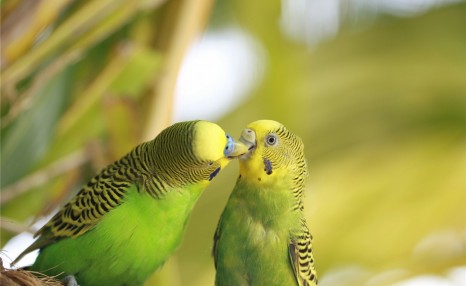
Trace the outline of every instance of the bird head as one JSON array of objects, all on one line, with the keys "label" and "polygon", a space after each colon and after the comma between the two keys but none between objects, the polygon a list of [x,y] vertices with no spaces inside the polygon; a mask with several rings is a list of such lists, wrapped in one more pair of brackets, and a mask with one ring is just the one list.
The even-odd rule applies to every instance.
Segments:
[{"label": "bird head", "polygon": [[272,179],[282,178],[285,174],[289,174],[295,177],[299,176],[302,177],[306,172],[306,163],[304,155],[304,148],[302,140],[280,123],[272,120],[259,120],[249,124],[242,132],[239,141],[247,147],[248,152],[240,157],[240,170],[241,176],[253,176],[252,180],[264,183]]}]

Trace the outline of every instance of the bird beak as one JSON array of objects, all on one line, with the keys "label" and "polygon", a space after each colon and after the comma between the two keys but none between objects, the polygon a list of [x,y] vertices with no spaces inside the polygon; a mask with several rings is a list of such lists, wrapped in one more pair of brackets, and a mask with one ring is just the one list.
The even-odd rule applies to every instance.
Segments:
[{"label": "bird beak", "polygon": [[256,139],[256,135],[254,131],[250,129],[247,128],[242,131],[241,136],[239,140],[242,143],[247,147],[248,153],[252,152],[256,147],[257,145]]},{"label": "bird beak", "polygon": [[234,158],[239,157],[247,153],[248,151],[248,147],[243,144],[244,143],[239,142],[235,142],[233,145],[233,150],[228,156],[229,159],[233,159]]}]

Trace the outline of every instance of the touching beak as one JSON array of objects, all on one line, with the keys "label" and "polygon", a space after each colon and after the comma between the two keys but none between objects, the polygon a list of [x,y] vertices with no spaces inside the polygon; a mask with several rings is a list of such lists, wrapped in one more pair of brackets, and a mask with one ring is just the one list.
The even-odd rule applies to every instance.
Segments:
[{"label": "touching beak", "polygon": [[243,155],[247,153],[249,148],[242,143],[240,142],[234,142],[233,147],[232,145],[233,149],[231,152],[228,156],[228,158],[232,159]]},{"label": "touching beak", "polygon": [[248,152],[252,151],[256,146],[256,135],[254,131],[250,129],[247,128],[242,131],[241,136],[239,140],[241,142],[247,147]]}]

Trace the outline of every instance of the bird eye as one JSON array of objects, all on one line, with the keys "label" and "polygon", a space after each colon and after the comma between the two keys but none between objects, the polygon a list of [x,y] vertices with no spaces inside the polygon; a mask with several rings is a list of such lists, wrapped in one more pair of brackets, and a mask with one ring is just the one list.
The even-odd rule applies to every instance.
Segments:
[{"label": "bird eye", "polygon": [[266,136],[265,140],[267,145],[272,146],[276,145],[278,143],[278,139],[276,134],[270,134]]}]

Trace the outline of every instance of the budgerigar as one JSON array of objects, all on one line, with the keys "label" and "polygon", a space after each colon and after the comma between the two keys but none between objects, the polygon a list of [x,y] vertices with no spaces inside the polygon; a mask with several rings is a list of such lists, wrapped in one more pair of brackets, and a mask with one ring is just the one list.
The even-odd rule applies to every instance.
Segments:
[{"label": "budgerigar", "polygon": [[250,152],[240,157],[240,174],[221,217],[215,234],[213,252],[216,270],[215,285],[317,285],[317,279],[311,244],[312,237],[309,232],[303,212],[303,203],[302,199],[307,171],[303,144],[300,138],[276,121],[260,120],[252,123],[243,131],[240,140],[249,147]]},{"label": "budgerigar", "polygon": [[105,168],[96,176],[42,228],[37,233],[38,239],[21,254],[17,260],[27,253],[40,248],[40,253],[31,269],[50,275],[73,275],[80,286],[93,285],[141,285],[173,253],[180,243],[194,204],[213,178],[227,165],[231,158],[245,153],[248,149],[242,144],[238,144],[217,125],[206,121],[190,121],[177,123],[165,129],[153,140],[139,145],[122,158]]}]

